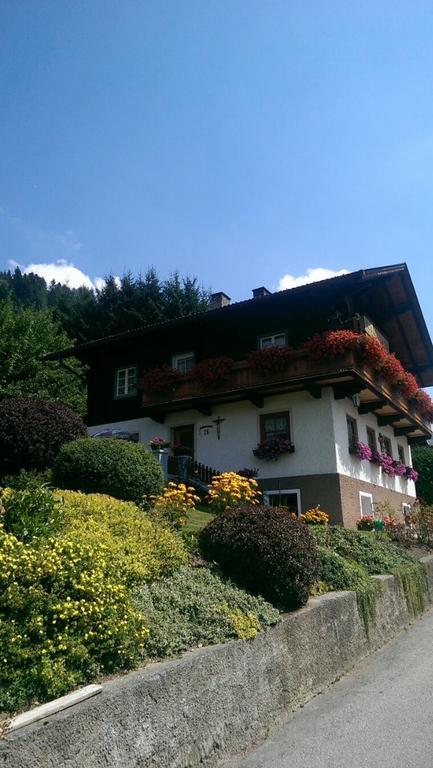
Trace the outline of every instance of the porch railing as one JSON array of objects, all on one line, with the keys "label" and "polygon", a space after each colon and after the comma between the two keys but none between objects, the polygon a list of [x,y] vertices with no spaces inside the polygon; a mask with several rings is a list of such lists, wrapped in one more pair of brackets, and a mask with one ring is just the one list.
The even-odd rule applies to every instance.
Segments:
[{"label": "porch railing", "polygon": [[207,486],[212,482],[212,478],[221,472],[200,462],[194,460],[188,456],[169,456],[167,466],[168,475],[177,478],[184,482],[198,482]]}]

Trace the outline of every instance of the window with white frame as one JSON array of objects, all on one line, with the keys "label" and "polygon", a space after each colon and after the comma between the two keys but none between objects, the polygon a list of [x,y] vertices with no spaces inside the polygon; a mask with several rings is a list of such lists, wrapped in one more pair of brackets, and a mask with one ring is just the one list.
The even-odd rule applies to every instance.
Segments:
[{"label": "window with white frame", "polygon": [[258,344],[260,349],[266,349],[270,347],[276,346],[278,347],[287,345],[287,335],[285,331],[271,334],[264,336],[259,337]]},{"label": "window with white frame", "polygon": [[280,489],[278,490],[268,490],[263,492],[263,498],[266,505],[275,507],[282,506],[287,507],[291,513],[293,512],[298,516],[300,515],[301,507],[301,493],[299,489]]},{"label": "window with white frame", "polygon": [[372,494],[365,492],[361,491],[359,494],[360,503],[360,507],[361,517],[370,516],[374,516],[373,498]]},{"label": "window with white frame", "polygon": [[114,394],[115,398],[119,398],[130,397],[136,394],[137,388],[137,370],[136,366],[128,366],[130,367],[118,368],[115,372],[115,381]]},{"label": "window with white frame", "polygon": [[187,352],[189,353],[178,354],[172,356],[172,368],[176,369],[182,373],[188,373],[193,367],[195,363],[195,357],[193,352]]}]

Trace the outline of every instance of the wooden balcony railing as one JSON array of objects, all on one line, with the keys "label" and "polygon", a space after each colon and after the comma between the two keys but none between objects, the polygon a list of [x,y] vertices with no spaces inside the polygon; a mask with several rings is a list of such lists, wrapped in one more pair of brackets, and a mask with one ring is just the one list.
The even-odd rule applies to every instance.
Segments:
[{"label": "wooden balcony railing", "polygon": [[320,396],[321,386],[332,386],[347,394],[359,391],[370,390],[380,402],[389,404],[400,413],[415,422],[423,432],[430,432],[430,425],[415,411],[404,397],[396,391],[367,364],[360,362],[353,351],[349,350],[340,356],[332,359],[314,360],[310,355],[300,351],[295,351],[283,370],[264,373],[251,366],[247,361],[236,362],[226,381],[218,387],[209,387],[193,377],[187,375],[178,380],[169,391],[158,393],[143,392],[142,405],[146,411],[169,411],[192,407],[201,406],[244,399],[253,399],[279,393],[306,389],[316,396]]}]

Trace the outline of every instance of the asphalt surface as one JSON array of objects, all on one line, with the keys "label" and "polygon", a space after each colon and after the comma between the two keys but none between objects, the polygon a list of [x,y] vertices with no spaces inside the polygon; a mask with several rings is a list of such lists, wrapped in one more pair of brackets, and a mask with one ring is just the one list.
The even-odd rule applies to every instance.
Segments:
[{"label": "asphalt surface", "polygon": [[223,764],[228,768],[433,768],[433,609],[407,631],[378,651],[360,662],[356,669],[290,716],[262,745],[239,758]]}]

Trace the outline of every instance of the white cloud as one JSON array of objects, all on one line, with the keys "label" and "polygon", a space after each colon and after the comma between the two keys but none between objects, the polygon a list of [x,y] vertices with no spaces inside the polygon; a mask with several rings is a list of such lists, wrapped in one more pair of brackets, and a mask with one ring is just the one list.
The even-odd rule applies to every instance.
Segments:
[{"label": "white cloud", "polygon": [[308,268],[305,274],[297,277],[287,274],[280,278],[278,285],[278,290],[282,290],[294,288],[303,285],[323,280],[342,275],[348,274],[349,270],[345,269],[338,270],[336,271],[320,267],[318,268]]},{"label": "white cloud", "polygon": [[[59,259],[53,262],[43,263],[32,263],[26,266],[21,265],[14,261],[8,261],[9,265],[12,269],[19,267],[24,274],[34,273],[44,278],[48,285],[53,281],[69,286],[71,288],[77,288],[83,286],[92,289],[102,289],[105,284],[105,280],[101,277],[95,277],[93,280],[72,263],[64,259]],[[116,283],[120,285],[120,278],[116,277]]]}]

